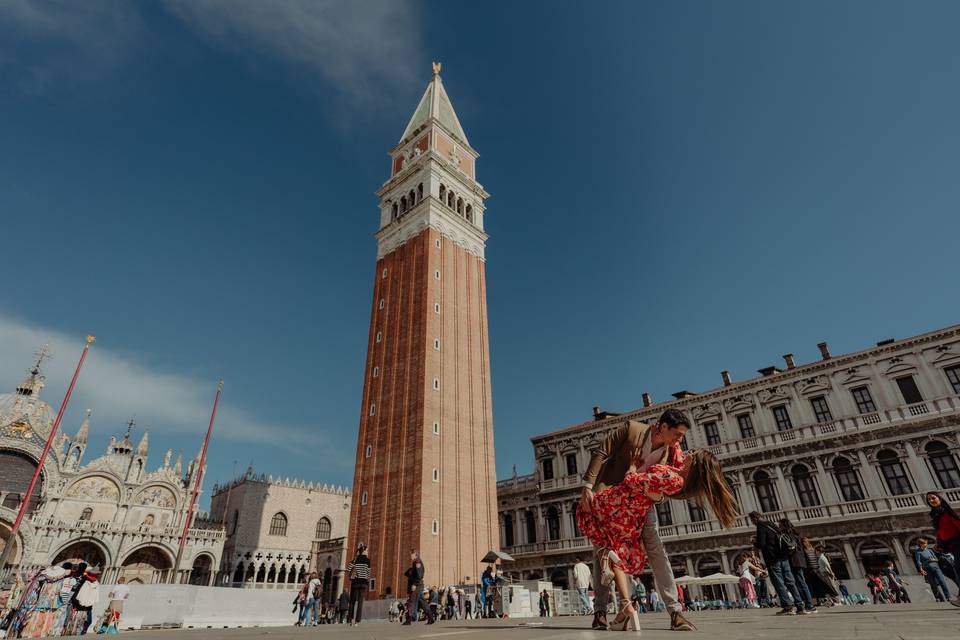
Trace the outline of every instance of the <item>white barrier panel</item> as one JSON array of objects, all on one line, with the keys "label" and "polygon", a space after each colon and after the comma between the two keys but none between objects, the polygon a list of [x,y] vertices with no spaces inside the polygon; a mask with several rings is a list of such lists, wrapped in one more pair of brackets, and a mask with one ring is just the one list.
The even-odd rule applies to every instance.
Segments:
[{"label": "white barrier panel", "polygon": [[[125,603],[120,625],[122,629],[135,629],[147,627],[175,626],[205,628],[260,626],[289,626],[295,622],[297,613],[291,613],[296,592],[207,587],[188,585],[154,584],[148,585],[132,584],[130,588],[130,599]],[[100,590],[101,596],[95,612],[99,614],[108,604],[107,597],[113,586],[103,585]]]}]

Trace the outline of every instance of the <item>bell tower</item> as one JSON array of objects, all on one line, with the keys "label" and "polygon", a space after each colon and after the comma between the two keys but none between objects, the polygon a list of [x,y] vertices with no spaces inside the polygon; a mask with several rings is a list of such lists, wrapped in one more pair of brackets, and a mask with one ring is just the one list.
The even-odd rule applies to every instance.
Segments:
[{"label": "bell tower", "polygon": [[376,593],[406,593],[405,569],[409,566],[411,550],[418,549],[425,564],[427,584],[458,584],[466,577],[476,580],[482,570],[480,560],[488,551],[499,549],[484,258],[485,245],[484,218],[486,192],[476,178],[477,152],[471,147],[442,83],[439,63],[433,63],[433,75],[397,146],[390,151],[390,177],[376,193],[380,199],[380,224],[375,236],[378,247],[351,511],[349,553],[362,541],[369,547]]}]

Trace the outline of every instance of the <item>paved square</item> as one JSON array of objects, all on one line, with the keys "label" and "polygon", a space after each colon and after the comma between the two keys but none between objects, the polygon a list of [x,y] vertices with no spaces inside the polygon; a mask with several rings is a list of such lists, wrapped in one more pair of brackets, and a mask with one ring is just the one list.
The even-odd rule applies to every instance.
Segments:
[{"label": "paved square", "polygon": [[[699,627],[697,632],[683,634],[669,631],[667,615],[663,614],[641,615],[642,631],[640,635],[648,640],[717,639],[781,638],[785,640],[849,640],[853,638],[866,638],[870,640],[923,640],[960,638],[960,609],[944,604],[930,605],[898,605],[837,607],[804,617],[779,617],[772,609],[743,611],[690,613],[687,617]],[[611,640],[617,636],[639,637],[634,633],[596,632],[589,629],[590,617],[543,618],[497,620],[450,621],[428,626],[422,623],[406,627],[379,621],[366,622],[355,628],[339,625],[310,628],[284,627],[236,629],[205,629],[137,632],[137,639],[183,639],[221,637],[233,640],[251,640],[260,638],[301,640],[318,639],[396,640],[446,638],[453,640],[496,637],[508,640],[600,639]]]}]

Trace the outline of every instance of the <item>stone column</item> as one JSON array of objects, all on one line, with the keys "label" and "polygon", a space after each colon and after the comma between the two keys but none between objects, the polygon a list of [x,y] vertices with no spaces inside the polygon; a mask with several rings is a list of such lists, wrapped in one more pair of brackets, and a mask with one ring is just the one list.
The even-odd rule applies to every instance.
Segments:
[{"label": "stone column", "polygon": [[573,538],[569,520],[568,504],[565,502],[561,502],[559,511],[560,527],[560,540]]},{"label": "stone column", "polygon": [[728,557],[726,552],[721,552],[720,556],[721,558],[721,564],[723,572],[727,574],[732,574],[731,568]]},{"label": "stone column", "polygon": [[864,451],[859,449],[856,453],[861,467],[861,479],[863,480],[868,497],[879,499],[887,496],[887,492],[884,486],[880,482],[876,467],[870,464]]},{"label": "stone column", "polygon": [[848,541],[844,541],[842,545],[848,568],[851,580],[862,580],[864,577],[860,562],[855,553],[852,544]]},{"label": "stone column", "polygon": [[792,483],[788,482],[785,477],[780,464],[774,466],[775,472],[775,483],[778,489],[780,504],[782,510],[795,509],[799,507],[792,487]]},{"label": "stone column", "polygon": [[743,509],[747,513],[754,511],[759,511],[758,505],[757,505],[752,485],[748,483],[745,472],[741,470],[737,472],[740,482],[740,486],[739,493]]},{"label": "stone column", "polygon": [[910,442],[904,442],[907,454],[907,462],[916,483],[916,490],[921,493],[929,491],[933,491],[937,489],[936,483],[925,460],[918,456],[913,446]]},{"label": "stone column", "polygon": [[908,559],[903,549],[902,543],[895,537],[890,537],[888,542],[892,547],[896,557],[897,568],[901,574],[910,574],[915,571],[913,562]]},{"label": "stone column", "polygon": [[[696,576],[694,564],[691,557],[689,555],[685,557],[685,563],[688,576]],[[691,598],[697,595],[702,596],[702,593],[690,592]],[[684,590],[690,589],[692,585],[684,585]]]},{"label": "stone column", "polygon": [[820,458],[814,458],[816,469],[816,478],[820,487],[821,493],[821,497],[824,503],[829,504],[836,504],[842,502],[831,474],[827,472]]}]

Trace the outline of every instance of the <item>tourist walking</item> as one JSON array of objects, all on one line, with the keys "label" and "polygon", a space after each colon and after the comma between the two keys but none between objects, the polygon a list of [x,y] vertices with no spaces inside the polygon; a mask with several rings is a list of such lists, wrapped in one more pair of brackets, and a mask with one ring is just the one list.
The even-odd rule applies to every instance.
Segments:
[{"label": "tourist walking", "polygon": [[762,570],[752,562],[752,555],[744,553],[740,556],[737,561],[738,572],[740,577],[739,584],[744,594],[748,607],[753,608],[759,608],[757,601],[757,595],[755,587],[755,583]]},{"label": "tourist walking", "polygon": [[878,577],[868,572],[865,577],[867,581],[867,587],[871,594],[873,604],[886,604],[888,601],[884,594],[884,590],[882,580]]},{"label": "tourist walking", "polygon": [[757,527],[756,538],[756,547],[761,551],[772,582],[780,600],[781,609],[776,615],[794,615],[794,608],[796,614],[802,615],[806,613],[803,607],[803,600],[793,576],[790,558],[794,548],[789,537],[784,535],[758,512],[754,511],[748,515],[751,522]]},{"label": "tourist walking", "polygon": [[[953,565],[955,580],[960,580],[960,517],[938,492],[927,492],[926,497],[926,502],[931,509],[930,514],[931,522],[936,533],[937,543],[938,548],[943,552],[951,554],[954,560]],[[960,590],[955,598],[949,599],[945,590],[944,594],[952,605],[960,607]]]},{"label": "tourist walking", "polygon": [[345,623],[350,606],[351,597],[346,587],[345,586],[337,601],[337,620],[339,624]]},{"label": "tourist walking", "polygon": [[306,583],[301,589],[303,597],[303,604],[300,614],[300,618],[298,622],[298,626],[309,626],[318,624],[319,615],[318,608],[318,604],[322,597],[322,584],[316,572],[311,572]]},{"label": "tourist walking", "polygon": [[351,584],[348,617],[348,621],[351,626],[360,624],[362,617],[363,603],[366,598],[371,574],[370,561],[366,553],[366,546],[362,542],[357,545],[355,558],[347,565],[347,573]]},{"label": "tourist walking", "polygon": [[577,557],[573,570],[576,588],[579,596],[582,615],[591,614],[592,610],[588,593],[591,577],[591,570],[581,557]]},{"label": "tourist walking", "polygon": [[97,632],[115,636],[119,631],[119,622],[121,618],[125,601],[129,598],[130,588],[127,584],[124,577],[119,577],[116,584],[112,589],[108,595],[108,606],[103,619]]},{"label": "tourist walking", "polygon": [[[791,570],[797,589],[800,594],[807,613],[816,613],[817,609],[815,608],[809,587],[806,580],[806,571],[808,567],[808,556],[803,544],[803,538],[789,519],[784,518],[779,521],[780,533],[787,537],[794,550],[790,551],[789,562]],[[814,553],[811,546],[810,553]]]},{"label": "tourist walking", "polygon": [[635,606],[639,609],[640,613],[647,613],[646,600],[646,589],[645,585],[639,576],[634,576],[634,590],[633,601]]},{"label": "tourist walking", "polygon": [[807,562],[806,579],[809,590],[815,602],[824,598],[831,607],[834,599],[838,598],[840,594],[835,585],[835,576],[823,546],[814,547],[812,542],[804,536],[801,540],[806,556]]},{"label": "tourist walking", "polygon": [[943,573],[940,567],[938,554],[933,549],[929,548],[927,539],[922,538],[918,540],[917,547],[914,551],[914,562],[919,574],[925,578],[934,596],[937,601],[948,601],[950,597],[950,592]]},{"label": "tourist walking", "polygon": [[767,582],[768,572],[762,559],[762,555],[756,547],[756,540],[755,535],[750,542],[754,548],[747,552],[753,565],[759,568],[759,572],[755,573],[756,579],[754,584],[758,603],[761,608],[770,606],[769,590]]},{"label": "tourist walking", "polygon": [[463,600],[464,612],[464,619],[473,619],[473,604],[471,598],[470,598],[464,594]]},{"label": "tourist walking", "polygon": [[403,624],[408,625],[419,619],[419,612],[423,611],[427,619],[427,624],[433,624],[434,620],[430,613],[429,608],[424,606],[422,593],[423,593],[425,569],[418,551],[413,551],[411,555],[411,566],[406,570],[404,574],[407,579],[407,587],[409,596],[407,608],[407,618]]},{"label": "tourist walking", "polygon": [[549,596],[548,591],[544,590],[540,593],[539,602],[539,611],[540,617],[547,617],[549,614]]},{"label": "tourist walking", "polygon": [[93,621],[93,608],[98,604],[100,583],[97,574],[91,569],[86,569],[78,579],[78,586],[71,602],[71,611],[61,635],[82,635],[86,633]]},{"label": "tourist walking", "polygon": [[480,592],[482,617],[492,617],[492,593],[489,588],[497,583],[494,577],[494,569],[492,565],[488,565],[483,572],[481,577]]}]

